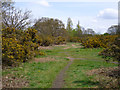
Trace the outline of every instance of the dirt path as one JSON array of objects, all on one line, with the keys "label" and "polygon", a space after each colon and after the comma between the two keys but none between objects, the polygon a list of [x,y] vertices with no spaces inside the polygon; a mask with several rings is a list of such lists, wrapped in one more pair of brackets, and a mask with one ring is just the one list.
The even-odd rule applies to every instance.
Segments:
[{"label": "dirt path", "polygon": [[73,43],[72,46],[73,48],[77,48]]},{"label": "dirt path", "polygon": [[64,83],[64,79],[65,73],[68,69],[69,67],[72,63],[74,59],[69,57],[67,57],[69,60],[70,58],[70,60],[66,67],[63,68],[65,69],[62,69],[58,75],[56,77],[55,81],[53,83],[52,88],[63,88]]}]

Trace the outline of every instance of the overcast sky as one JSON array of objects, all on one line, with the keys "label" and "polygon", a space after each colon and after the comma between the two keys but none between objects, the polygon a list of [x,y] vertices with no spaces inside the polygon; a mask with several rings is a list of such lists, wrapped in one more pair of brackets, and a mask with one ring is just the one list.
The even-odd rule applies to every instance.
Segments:
[{"label": "overcast sky", "polygon": [[78,20],[80,21],[80,25],[84,27],[85,29],[90,28],[91,28],[95,31],[101,33],[105,33],[110,26],[118,24],[118,1],[116,0],[15,0],[15,5],[17,8],[31,10],[32,12],[32,17],[33,19],[38,18],[44,17],[57,18],[63,21],[64,24],[66,25],[68,17],[70,17],[72,19],[74,27],[75,29],[77,22],[78,24]]}]

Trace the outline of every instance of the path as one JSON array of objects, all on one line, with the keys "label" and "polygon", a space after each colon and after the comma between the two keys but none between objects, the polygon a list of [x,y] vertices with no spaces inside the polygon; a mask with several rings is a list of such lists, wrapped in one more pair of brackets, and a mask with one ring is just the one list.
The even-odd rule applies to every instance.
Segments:
[{"label": "path", "polygon": [[68,69],[69,67],[72,63],[74,59],[83,59],[81,58],[76,58],[66,57],[71,60],[69,62],[67,65],[67,66],[64,67],[64,69],[62,69],[58,75],[56,77],[55,81],[53,83],[52,88],[63,88],[64,83],[64,79],[65,73]]},{"label": "path", "polygon": [[[74,60],[78,59],[79,60],[87,60],[84,58],[78,58],[66,57],[67,58],[70,60],[66,66],[60,71],[56,77],[56,78],[53,83],[52,86],[52,88],[63,88],[65,83],[65,80],[64,79],[66,71],[68,70],[70,65],[72,64]],[[65,48],[64,49],[74,48],[78,48],[76,45],[72,44],[71,46],[73,47],[68,47],[68,46]],[[71,56],[67,53],[65,52],[64,53],[68,55],[66,56]],[[97,61],[99,60],[94,60]],[[93,59],[92,61],[94,61]],[[61,53],[61,52],[60,51],[60,53]],[[63,53],[63,52],[62,51],[62,53]]]},{"label": "path", "polygon": [[65,69],[62,69],[58,75],[56,77],[55,82],[54,80],[52,88],[62,88],[64,84],[64,79],[65,73],[69,67],[72,63],[74,59],[69,57],[67,58],[71,60],[70,61],[67,65],[67,66],[63,68]]}]

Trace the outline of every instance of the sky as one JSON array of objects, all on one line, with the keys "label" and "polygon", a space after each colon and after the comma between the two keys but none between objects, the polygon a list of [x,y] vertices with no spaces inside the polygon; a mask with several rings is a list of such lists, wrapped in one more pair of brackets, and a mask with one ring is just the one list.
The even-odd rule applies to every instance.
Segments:
[{"label": "sky", "polygon": [[73,23],[73,29],[74,27],[75,29],[79,19],[80,25],[81,26],[85,28],[85,29],[90,28],[92,28],[96,33],[100,33],[102,34],[106,32],[108,28],[112,25],[114,25],[118,24],[118,0],[29,0],[31,1],[25,0],[15,0],[15,7],[20,9],[27,10],[31,10],[32,12],[32,18],[33,20],[36,19],[43,17],[56,18],[60,20],[62,20],[66,27],[67,23],[67,19],[70,17]]}]

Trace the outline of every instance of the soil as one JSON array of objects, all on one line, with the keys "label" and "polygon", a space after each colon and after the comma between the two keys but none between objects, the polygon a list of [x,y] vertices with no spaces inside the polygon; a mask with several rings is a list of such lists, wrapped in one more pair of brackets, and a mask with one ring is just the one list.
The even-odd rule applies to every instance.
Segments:
[{"label": "soil", "polygon": [[73,43],[72,46],[73,48],[77,48]]},{"label": "soil", "polygon": [[54,48],[51,46],[39,46],[38,49],[48,49],[49,50]]},{"label": "soil", "polygon": [[62,44],[60,45],[53,45],[56,46],[68,46],[66,44]]},{"label": "soil", "polygon": [[[72,48],[82,48],[84,46],[77,46],[73,44],[72,44]],[[63,49],[67,49],[71,48],[71,47],[66,47]]]},{"label": "soil", "polygon": [[38,49],[46,49],[50,50],[53,49],[54,46],[66,46],[66,44],[61,44],[63,45],[58,45],[46,46],[39,46]]}]

